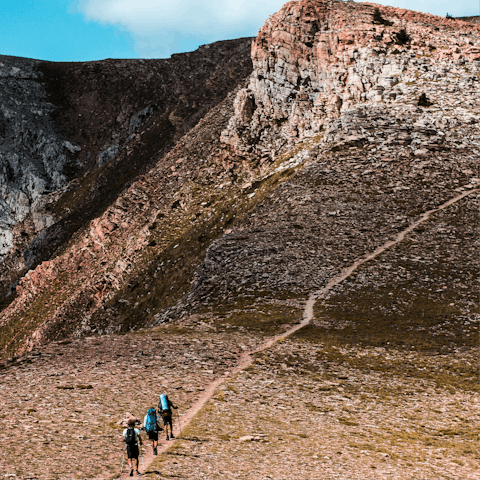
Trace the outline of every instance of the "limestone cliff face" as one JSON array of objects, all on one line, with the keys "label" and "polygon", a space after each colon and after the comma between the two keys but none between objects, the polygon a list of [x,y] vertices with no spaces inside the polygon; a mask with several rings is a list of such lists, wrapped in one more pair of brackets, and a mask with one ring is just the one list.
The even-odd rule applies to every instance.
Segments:
[{"label": "limestone cliff face", "polygon": [[81,149],[68,141],[57,132],[50,116],[55,107],[47,100],[47,93],[42,82],[42,74],[37,71],[38,61],[10,57],[0,56],[0,263],[14,244],[15,226],[30,216],[30,221],[27,229],[32,233],[37,233],[54,223],[54,216],[45,212],[45,206],[56,198],[55,192],[59,193],[68,183],[66,169],[75,165],[75,154]]},{"label": "limestone cliff face", "polygon": [[[235,114],[222,137],[224,142],[250,149],[260,142],[280,146],[285,140],[293,142],[315,135],[328,125],[331,119],[339,117],[361,103],[388,103],[396,98],[395,85],[406,78],[407,65],[419,56],[430,59],[436,76],[442,76],[445,68],[450,69],[468,62],[473,73],[480,71],[480,47],[478,43],[479,28],[468,23],[411,11],[374,5],[326,0],[304,0],[288,3],[277,13],[269,18],[252,45],[252,57],[254,69],[247,88],[238,93],[235,104]],[[375,8],[379,8],[380,20],[375,21]]]}]

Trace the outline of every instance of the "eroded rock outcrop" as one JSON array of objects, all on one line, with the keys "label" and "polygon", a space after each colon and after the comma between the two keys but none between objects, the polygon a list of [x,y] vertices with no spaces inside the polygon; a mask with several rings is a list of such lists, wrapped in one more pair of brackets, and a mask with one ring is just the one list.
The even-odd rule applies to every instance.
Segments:
[{"label": "eroded rock outcrop", "polygon": [[[446,77],[449,72],[467,65],[472,75],[480,71],[480,54],[479,27],[460,21],[401,9],[349,2],[304,0],[288,3],[277,13],[269,18],[252,45],[252,57],[254,68],[248,87],[240,92],[236,98],[235,115],[221,138],[225,142],[250,151],[258,144],[273,144],[277,149],[284,141],[293,142],[318,134],[329,125],[331,120],[348,114],[349,110],[362,103],[392,103],[402,91],[396,86],[400,83],[414,83],[418,80],[408,71],[412,65],[422,64],[422,76],[434,82]],[[380,21],[374,19],[375,8],[380,8]]]},{"label": "eroded rock outcrop", "polygon": [[[284,168],[303,164],[304,168],[265,199],[237,229],[215,241],[209,249],[191,294],[172,316],[185,309],[186,305],[227,302],[238,295],[250,298],[271,291],[291,296],[307,296],[309,292],[324,285],[343,264],[353,262],[359,252],[371,251],[378,246],[381,238],[389,238],[423,212],[479,185],[478,164],[480,159],[479,128],[479,27],[467,23],[399,9],[348,2],[301,1],[289,3],[269,19],[253,43],[252,54],[254,69],[247,88],[240,91],[235,100],[235,113],[221,139],[245,154],[271,155],[284,159]],[[376,7],[383,24],[374,18]],[[472,230],[476,222],[470,218]]]},{"label": "eroded rock outcrop", "polygon": [[68,183],[66,168],[74,169],[75,155],[80,149],[63,138],[57,131],[50,115],[55,108],[48,100],[46,91],[42,82],[43,76],[37,69],[40,61],[0,56],[0,252],[0,263],[15,244],[16,226],[30,216],[30,222],[23,229],[24,235],[31,235],[39,232],[54,223],[54,215],[45,211],[45,206],[56,198],[52,193],[61,191]]}]

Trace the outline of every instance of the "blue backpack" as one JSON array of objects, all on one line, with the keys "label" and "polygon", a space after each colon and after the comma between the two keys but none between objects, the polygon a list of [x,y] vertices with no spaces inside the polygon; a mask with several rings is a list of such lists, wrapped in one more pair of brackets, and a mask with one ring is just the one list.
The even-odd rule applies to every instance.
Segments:
[{"label": "blue backpack", "polygon": [[145,428],[147,432],[156,432],[157,430],[157,421],[156,410],[153,408],[149,408],[147,411],[147,417],[145,425]]},{"label": "blue backpack", "polygon": [[161,394],[160,397],[159,402],[161,406],[162,411],[170,411],[170,408],[168,398],[166,394]]}]

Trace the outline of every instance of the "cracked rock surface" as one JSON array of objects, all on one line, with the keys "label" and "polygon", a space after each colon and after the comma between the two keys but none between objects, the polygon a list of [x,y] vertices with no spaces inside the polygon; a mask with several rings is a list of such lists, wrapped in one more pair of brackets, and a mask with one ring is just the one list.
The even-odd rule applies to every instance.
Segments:
[{"label": "cracked rock surface", "polygon": [[0,241],[0,261],[2,261],[14,245],[14,237],[19,233],[14,231],[14,227],[29,217],[26,227],[30,234],[37,233],[50,226],[54,221],[54,216],[45,212],[45,205],[57,198],[52,193],[61,191],[68,183],[67,170],[75,166],[75,153],[81,149],[72,144],[59,134],[51,118],[55,106],[49,102],[42,80],[43,76],[37,69],[39,61],[12,57],[0,56]]}]

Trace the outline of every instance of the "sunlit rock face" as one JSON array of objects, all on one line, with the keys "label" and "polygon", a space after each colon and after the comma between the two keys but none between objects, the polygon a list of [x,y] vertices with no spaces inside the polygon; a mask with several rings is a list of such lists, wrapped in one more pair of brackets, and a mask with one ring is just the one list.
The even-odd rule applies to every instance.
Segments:
[{"label": "sunlit rock face", "polygon": [[375,5],[317,0],[289,2],[277,13],[268,19],[251,46],[254,68],[248,87],[239,93],[236,100],[235,116],[222,136],[224,143],[247,147],[262,141],[271,142],[273,129],[285,141],[292,142],[317,134],[329,123],[329,119],[336,118],[360,104],[388,102],[396,98],[395,86],[404,79],[408,64],[417,63],[416,56],[423,56],[434,61],[424,72],[440,78],[456,65],[468,62],[475,73],[480,69],[480,48],[478,44],[478,27],[462,22],[406,10],[380,6],[380,21],[375,21]]}]

